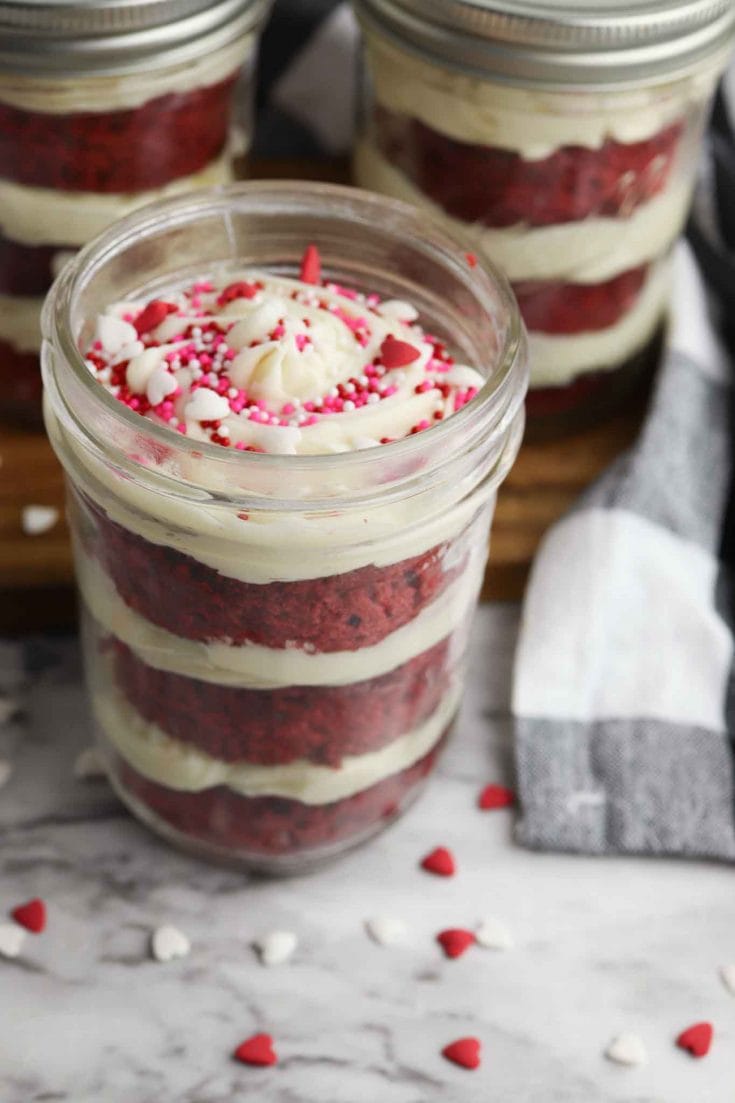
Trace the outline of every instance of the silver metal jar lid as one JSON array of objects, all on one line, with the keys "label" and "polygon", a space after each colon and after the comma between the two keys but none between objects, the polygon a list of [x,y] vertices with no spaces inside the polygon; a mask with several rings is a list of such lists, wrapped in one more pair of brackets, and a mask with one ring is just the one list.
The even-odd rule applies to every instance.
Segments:
[{"label": "silver metal jar lid", "polygon": [[387,34],[409,49],[461,69],[513,83],[553,87],[629,85],[659,82],[689,73],[715,55],[724,54],[735,35],[735,0],[354,0],[364,25]]},{"label": "silver metal jar lid", "polygon": [[38,74],[68,72],[118,73],[139,71],[150,65],[152,58],[164,55],[172,64],[183,63],[217,49],[257,26],[270,8],[272,0],[0,0],[0,71]]}]

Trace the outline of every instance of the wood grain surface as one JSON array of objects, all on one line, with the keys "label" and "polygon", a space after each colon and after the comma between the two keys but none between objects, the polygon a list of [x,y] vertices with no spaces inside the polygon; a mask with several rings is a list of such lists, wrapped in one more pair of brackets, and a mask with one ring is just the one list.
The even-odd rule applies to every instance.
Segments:
[{"label": "wood grain surface", "polygon": [[[29,505],[50,505],[63,514],[63,481],[60,468],[43,433],[0,428],[0,633],[63,629],[73,624],[74,606],[70,549],[63,515],[52,529],[41,535],[26,535],[22,526],[23,508]],[[523,444],[518,460],[500,493],[492,537],[491,556],[483,597],[489,600],[520,600],[534,553],[546,528],[568,509],[577,496],[635,437],[642,415],[642,401],[633,408],[602,426],[560,440]],[[309,164],[281,161],[257,164],[255,176],[333,180],[346,179],[346,164]]]}]

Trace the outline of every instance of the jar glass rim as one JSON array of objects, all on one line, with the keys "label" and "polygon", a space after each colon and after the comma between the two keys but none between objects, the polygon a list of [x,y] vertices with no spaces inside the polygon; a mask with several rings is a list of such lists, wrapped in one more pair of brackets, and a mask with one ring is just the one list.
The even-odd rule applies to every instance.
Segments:
[{"label": "jar glass rim", "polygon": [[[525,332],[513,293],[505,276],[483,257],[473,267],[466,261],[467,242],[450,234],[411,205],[352,187],[295,181],[259,181],[230,185],[154,204],[115,224],[78,254],[60,274],[46,301],[42,319],[43,339],[42,362],[46,396],[55,417],[90,449],[113,460],[116,467],[145,482],[165,480],[171,486],[182,481],[138,460],[110,439],[118,428],[122,438],[135,435],[182,457],[215,465],[219,474],[231,472],[234,486],[250,471],[256,480],[290,474],[308,479],[337,469],[344,474],[375,471],[382,460],[410,461],[421,458],[438,471],[443,461],[479,446],[502,453],[510,429],[522,406],[528,382]],[[416,246],[435,253],[463,283],[481,309],[489,314],[499,298],[507,317],[502,347],[494,356],[493,369],[475,398],[454,414],[425,431],[379,447],[347,452],[291,455],[247,452],[193,439],[139,415],[121,403],[94,378],[79,350],[73,326],[74,303],[94,278],[95,270],[126,247],[167,226],[176,227],[195,221],[198,214],[231,216],[238,210],[276,215],[287,210],[318,214],[364,227],[394,225]],[[103,414],[108,432],[101,433],[75,410],[77,396],[87,408]],[[212,494],[212,486],[191,478],[185,491]],[[319,508],[319,497],[299,499],[299,508]],[[476,367],[486,365],[478,351]],[[331,263],[328,252],[324,259],[327,272]],[[366,499],[368,495],[358,494],[354,501]]]}]

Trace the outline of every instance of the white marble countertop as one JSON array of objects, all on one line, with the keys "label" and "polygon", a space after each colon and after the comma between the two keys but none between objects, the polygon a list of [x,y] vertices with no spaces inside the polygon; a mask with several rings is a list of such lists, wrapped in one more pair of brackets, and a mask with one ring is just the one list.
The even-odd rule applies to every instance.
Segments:
[{"label": "white marble countertop", "polygon": [[[103,782],[75,781],[71,765],[88,738],[76,653],[71,644],[35,643],[25,649],[26,675],[20,671],[20,647],[0,648],[6,688],[24,684],[26,716],[0,733],[0,753],[12,756],[16,771],[0,794],[0,912],[34,895],[47,900],[50,921],[43,936],[28,936],[21,958],[0,961],[0,1100],[4,1103],[227,1103],[246,1098],[265,1103],[730,1103],[735,1099],[735,1000],[718,980],[718,966],[735,960],[735,888],[732,869],[709,864],[539,855],[514,847],[510,812],[479,813],[474,802],[481,783],[510,777],[507,687],[518,611],[511,607],[485,607],[479,617],[473,650],[473,671],[460,729],[427,796],[407,816],[368,847],[309,877],[279,882],[255,881],[181,857],[129,819]],[[446,926],[472,926],[485,916],[498,916],[513,930],[517,947],[503,953],[473,949],[456,962],[444,959],[433,937]],[[166,964],[155,963],[147,953],[150,931],[163,922],[178,925],[193,940],[190,957]],[[292,961],[277,968],[260,965],[250,940],[276,927],[294,930],[301,940]],[[268,1070],[243,1067],[229,1058],[236,1044],[259,1029],[274,1034],[280,1062]],[[643,1036],[650,1058],[643,1069],[612,1066],[602,1055],[611,1036],[626,1028]],[[684,1027],[705,1017],[715,1023],[715,1044],[707,1059],[696,1061],[674,1047],[672,1038]],[[403,918],[411,932],[406,946],[381,949],[365,936],[363,921],[381,913]],[[474,1073],[453,1066],[439,1056],[442,1046],[462,1035],[477,1035],[483,1043],[483,1065]],[[417,868],[420,857],[440,843],[454,849],[460,870],[454,879],[433,878]]]}]

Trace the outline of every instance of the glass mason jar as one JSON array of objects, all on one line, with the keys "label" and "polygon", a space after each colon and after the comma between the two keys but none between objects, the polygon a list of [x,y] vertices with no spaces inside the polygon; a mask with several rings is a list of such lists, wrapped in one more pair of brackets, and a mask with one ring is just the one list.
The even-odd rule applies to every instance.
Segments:
[{"label": "glass mason jar", "polygon": [[[67,475],[78,581],[81,591],[89,688],[97,731],[111,779],[130,809],[162,835],[199,853],[273,871],[293,870],[364,840],[405,810],[433,769],[460,706],[467,635],[482,580],[496,490],[515,458],[523,428],[527,368],[524,330],[507,283],[487,265],[470,266],[459,243],[412,207],[348,188],[285,182],[238,185],[155,205],[117,224],[66,267],[48,298],[43,318],[46,427]],[[330,280],[414,303],[425,326],[487,379],[475,400],[427,431],[363,451],[309,456],[241,452],[188,438],[130,412],[92,377],[78,349],[88,347],[97,315],[108,305],[251,265],[278,275],[295,275],[306,243],[317,242]]]},{"label": "glass mason jar", "polygon": [[527,409],[530,429],[538,434],[574,428],[612,413],[655,364],[667,306],[671,251],[687,217],[701,137],[712,93],[732,45],[735,11],[731,0],[639,0],[621,6],[616,0],[538,0],[531,12],[513,0],[355,0],[365,42],[364,108],[354,166],[359,184],[418,204],[469,235],[508,274],[528,329],[532,377]]},{"label": "glass mason jar", "polygon": [[0,416],[6,420],[39,421],[41,408],[41,383],[38,359],[41,305],[53,279],[70,254],[117,218],[158,197],[234,180],[233,162],[248,146],[256,38],[270,0],[103,0],[57,0],[53,4],[0,2]]}]

